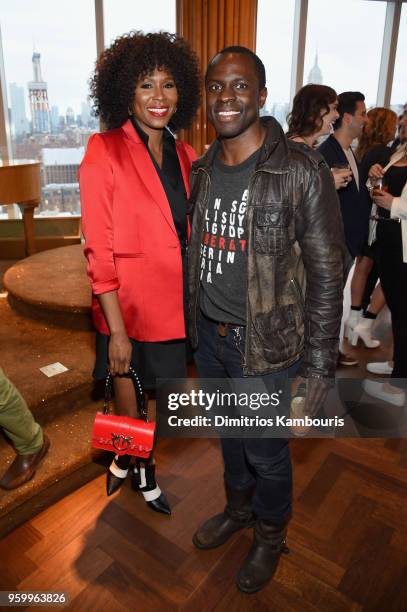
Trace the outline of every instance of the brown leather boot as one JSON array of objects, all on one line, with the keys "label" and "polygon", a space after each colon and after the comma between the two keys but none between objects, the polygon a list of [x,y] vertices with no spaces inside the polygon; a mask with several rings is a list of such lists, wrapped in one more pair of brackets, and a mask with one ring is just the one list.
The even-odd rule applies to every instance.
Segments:
[{"label": "brown leather boot", "polygon": [[237,580],[237,585],[240,590],[246,593],[255,593],[264,587],[272,578],[276,571],[281,554],[288,554],[289,551],[285,543],[287,521],[279,524],[266,520],[257,520],[254,531],[254,539],[251,548],[238,573]]},{"label": "brown leather boot", "polygon": [[253,526],[255,522],[255,518],[252,512],[252,507],[251,503],[253,494],[253,487],[242,490],[233,489],[225,483],[225,488],[227,503],[223,513],[216,515],[205,522],[194,535],[192,539],[194,545],[200,549],[210,549],[215,548],[223,544],[236,532],[241,529]]},{"label": "brown leather boot", "polygon": [[28,482],[34,475],[40,463],[47,453],[50,446],[50,440],[44,433],[43,446],[35,453],[25,455],[17,454],[13,462],[0,480],[0,487],[7,490],[12,490]]}]

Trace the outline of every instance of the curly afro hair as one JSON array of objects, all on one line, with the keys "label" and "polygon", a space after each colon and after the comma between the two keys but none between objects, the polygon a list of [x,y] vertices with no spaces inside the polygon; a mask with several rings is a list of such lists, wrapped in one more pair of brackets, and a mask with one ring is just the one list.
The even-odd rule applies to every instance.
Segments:
[{"label": "curly afro hair", "polygon": [[294,98],[292,110],[288,117],[288,128],[287,137],[298,136],[310,136],[320,130],[323,123],[322,116],[329,112],[329,104],[336,102],[337,96],[335,90],[328,86],[313,84],[309,84],[304,86],[299,90]]},{"label": "curly afro hair", "polygon": [[114,40],[112,45],[103,52],[96,64],[95,71],[90,81],[90,89],[94,113],[102,119],[108,129],[119,127],[128,119],[128,108],[132,104],[137,81],[158,68],[164,68],[173,76],[178,92],[177,111],[171,119],[169,127],[175,131],[189,127],[197,111],[200,101],[200,76],[198,60],[188,43],[177,35],[164,32],[144,34],[140,31],[132,31]]}]

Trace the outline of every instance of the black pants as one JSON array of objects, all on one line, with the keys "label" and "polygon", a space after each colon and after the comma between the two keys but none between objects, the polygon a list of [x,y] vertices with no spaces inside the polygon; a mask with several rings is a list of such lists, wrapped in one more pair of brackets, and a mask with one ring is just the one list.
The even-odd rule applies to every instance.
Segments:
[{"label": "black pants", "polygon": [[403,263],[402,254],[401,225],[394,221],[380,221],[377,228],[378,260],[380,278],[385,298],[391,313],[394,344],[394,366],[392,377],[407,379],[407,263]]},{"label": "black pants", "polygon": [[[291,512],[292,482],[291,461],[287,439],[271,438],[248,438],[242,439],[222,438],[221,443],[225,470],[224,475],[225,482],[234,489],[254,488],[253,509],[258,518],[278,521],[285,520]],[[239,378],[243,376],[241,351],[244,351],[244,342],[238,347],[231,331],[224,337],[219,336],[216,323],[202,317],[198,324],[198,349],[195,354],[195,360],[200,378]],[[262,377],[266,387],[283,386],[289,377],[293,377],[296,369],[295,365],[283,371]]]}]

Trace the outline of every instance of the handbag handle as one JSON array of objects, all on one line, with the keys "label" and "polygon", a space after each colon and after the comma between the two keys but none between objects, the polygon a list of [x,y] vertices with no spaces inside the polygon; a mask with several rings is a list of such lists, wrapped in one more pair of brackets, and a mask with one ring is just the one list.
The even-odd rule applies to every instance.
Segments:
[{"label": "handbag handle", "polygon": [[[130,365],[129,370],[129,374],[134,386],[136,397],[138,411],[141,417],[148,423],[148,410],[146,404],[145,396],[143,390],[139,377],[135,370]],[[109,369],[106,377],[105,386],[104,403],[103,414],[108,414],[110,410],[110,406],[112,391],[113,377]]]}]

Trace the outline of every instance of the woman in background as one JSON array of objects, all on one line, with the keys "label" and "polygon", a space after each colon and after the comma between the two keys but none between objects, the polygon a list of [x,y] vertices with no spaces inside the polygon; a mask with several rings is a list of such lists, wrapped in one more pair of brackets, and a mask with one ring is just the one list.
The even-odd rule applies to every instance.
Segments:
[{"label": "woman in background", "polygon": [[[309,84],[301,88],[294,98],[292,110],[288,118],[288,138],[305,146],[314,148],[321,137],[330,134],[333,130],[333,125],[339,116],[337,109],[338,103],[336,91],[329,86]],[[348,168],[331,168],[335,185],[337,190],[347,187],[352,179],[352,171]],[[355,365],[359,362],[349,355],[340,350],[338,360],[339,364]]]},{"label": "woman in background", "polygon": [[[337,106],[338,104],[336,91],[329,86],[309,84],[301,88],[297,93],[293,101],[293,107],[291,112],[288,117],[288,126],[287,137],[296,142],[302,143],[309,147],[314,148],[321,137],[331,133],[335,122],[338,117]],[[351,179],[352,173],[350,169],[343,169],[331,168],[337,190],[346,186]]]},{"label": "woman in background", "polygon": [[[392,379],[397,379],[394,384],[384,383],[372,380],[364,380],[364,389],[368,394],[398,406],[403,406],[405,402],[405,392],[400,386],[405,388],[407,376],[407,293],[405,289],[407,285],[407,144],[403,144],[393,153],[388,149],[387,160],[383,160],[384,166],[378,163],[373,165],[369,172],[369,179],[373,188],[373,201],[377,207],[377,211],[373,210],[377,220],[377,226],[372,228],[376,234],[379,274],[385,298],[391,313],[394,345],[394,366],[391,373]],[[382,179],[386,187],[386,191],[375,187],[377,179]]]},{"label": "woman in background", "polygon": [[[184,299],[184,282],[188,231],[186,211],[191,163],[197,157],[190,146],[174,139],[172,132],[189,126],[199,106],[200,79],[197,58],[186,41],[173,34],[132,32],[119,38],[100,56],[91,83],[91,92],[96,113],[108,129],[91,137],[79,172],[85,252],[93,295],[92,313],[96,331],[96,360],[94,378],[105,379],[108,369],[114,375],[115,409],[120,414],[137,417],[136,398],[132,381],[127,375],[130,365],[137,371],[146,390],[154,390],[157,378],[184,378],[186,374]],[[155,481],[154,460],[146,464],[137,463],[133,471],[133,486],[142,491],[146,501],[153,510],[170,514],[168,503]],[[130,464],[131,456],[116,457],[109,468],[107,486],[108,495],[117,490],[125,480]]]},{"label": "woman in background", "polygon": [[[351,310],[350,316],[345,327],[345,333],[352,345],[356,346],[359,337],[368,348],[377,348],[381,343],[372,337],[372,326],[378,314],[386,303],[380,283],[376,286],[378,278],[378,270],[374,244],[370,246],[366,244],[363,254],[353,276],[352,282],[357,288],[357,294],[363,297],[360,304],[360,310]],[[390,150],[388,146],[395,137],[397,122],[397,114],[390,110],[378,107],[368,111],[367,116],[369,120],[359,139],[358,146],[355,152],[356,157],[360,163],[360,184],[366,184],[370,167],[375,163],[388,159]]]}]

